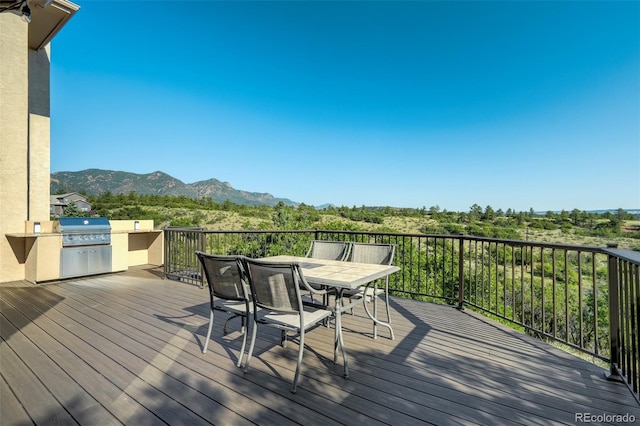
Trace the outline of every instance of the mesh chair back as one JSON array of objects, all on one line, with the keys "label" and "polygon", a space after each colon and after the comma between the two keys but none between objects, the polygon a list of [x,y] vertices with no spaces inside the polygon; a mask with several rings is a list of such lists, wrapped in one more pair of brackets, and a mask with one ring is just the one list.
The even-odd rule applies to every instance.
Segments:
[{"label": "mesh chair back", "polygon": [[391,265],[393,261],[395,250],[395,244],[377,244],[353,243],[351,249],[351,261],[353,262],[373,264]]},{"label": "mesh chair back", "polygon": [[302,305],[300,293],[298,285],[299,268],[296,264],[290,263],[283,263],[261,262],[250,259],[245,259],[246,266],[249,276],[249,281],[253,300],[256,306],[267,310],[292,313],[297,313],[301,311]]},{"label": "mesh chair back", "polygon": [[313,240],[308,252],[307,257],[319,259],[332,260],[345,260],[348,255],[350,244],[349,242],[329,241]]},{"label": "mesh chair back", "polygon": [[240,301],[245,300],[247,296],[244,286],[244,269],[242,263],[242,258],[238,256],[217,256],[199,252],[196,253],[201,262],[209,288],[211,294],[218,298],[230,300],[236,300]]}]

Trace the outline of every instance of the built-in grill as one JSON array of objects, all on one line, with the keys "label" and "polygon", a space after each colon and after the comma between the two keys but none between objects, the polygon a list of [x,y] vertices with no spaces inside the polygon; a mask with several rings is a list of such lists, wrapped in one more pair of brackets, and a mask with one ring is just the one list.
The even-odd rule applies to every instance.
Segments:
[{"label": "built-in grill", "polygon": [[110,244],[111,242],[111,227],[107,218],[103,217],[93,217],[89,218],[59,218],[58,228],[57,232],[61,233],[63,238],[63,247]]},{"label": "built-in grill", "polygon": [[56,232],[62,234],[61,271],[61,278],[65,278],[111,272],[112,266],[111,227],[107,218],[101,217],[93,217],[89,218],[59,218]]}]

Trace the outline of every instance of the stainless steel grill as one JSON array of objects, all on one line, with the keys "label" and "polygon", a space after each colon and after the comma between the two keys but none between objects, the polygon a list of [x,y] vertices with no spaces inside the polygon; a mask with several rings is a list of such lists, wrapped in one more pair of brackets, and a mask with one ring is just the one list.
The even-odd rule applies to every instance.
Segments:
[{"label": "stainless steel grill", "polygon": [[62,234],[64,247],[92,245],[102,245],[111,243],[111,227],[107,218],[103,217],[93,217],[91,218],[60,218],[57,231]]},{"label": "stainless steel grill", "polygon": [[66,278],[112,272],[111,226],[107,218],[99,217],[95,218],[60,218],[56,231],[62,234],[61,264],[61,278]]}]

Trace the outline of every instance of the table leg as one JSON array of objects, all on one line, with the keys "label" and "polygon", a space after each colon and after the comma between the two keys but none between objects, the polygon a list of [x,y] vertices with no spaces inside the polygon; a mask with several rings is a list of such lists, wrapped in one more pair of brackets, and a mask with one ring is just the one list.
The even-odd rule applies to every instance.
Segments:
[{"label": "table leg", "polygon": [[[371,313],[367,305],[366,301],[368,289],[372,283],[368,283],[365,287],[364,291],[363,304],[365,311],[369,317],[374,323],[374,338],[377,338],[377,330],[376,326],[379,325],[383,326],[389,329],[391,337],[390,337],[393,341],[395,338],[393,330],[389,322],[380,321],[377,317],[377,307],[375,298],[374,300],[374,314]],[[374,289],[372,297],[377,298],[377,296]],[[389,319],[389,313],[388,311],[389,307],[387,303],[387,314]],[[385,290],[388,298],[388,287],[386,287]]]}]

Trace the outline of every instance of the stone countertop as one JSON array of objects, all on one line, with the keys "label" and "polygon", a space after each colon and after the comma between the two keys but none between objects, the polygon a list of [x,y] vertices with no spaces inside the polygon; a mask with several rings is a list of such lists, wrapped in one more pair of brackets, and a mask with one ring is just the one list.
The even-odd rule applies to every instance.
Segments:
[{"label": "stone countertop", "polygon": [[[32,238],[51,237],[62,236],[62,233],[48,233],[44,232],[42,233],[6,233],[5,236],[15,238]],[[111,231],[111,234],[133,234],[156,233],[162,233],[162,230],[146,229],[141,229],[139,230],[121,230]]]}]

